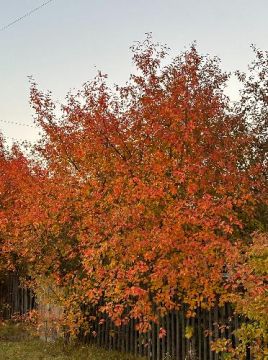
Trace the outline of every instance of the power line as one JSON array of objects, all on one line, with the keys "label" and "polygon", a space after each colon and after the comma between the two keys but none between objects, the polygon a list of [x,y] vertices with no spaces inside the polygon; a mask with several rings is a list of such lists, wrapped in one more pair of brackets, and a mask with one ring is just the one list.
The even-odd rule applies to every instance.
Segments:
[{"label": "power line", "polygon": [[[2,138],[4,140],[11,140],[17,142],[17,141],[20,142],[30,142],[35,141],[36,138],[19,137],[9,136],[5,134],[1,134],[1,131],[0,133],[0,139]],[[39,132],[38,136],[42,135]]]},{"label": "power line", "polygon": [[31,125],[23,123],[10,121],[0,119],[0,122],[8,124],[21,126],[33,128],[37,128],[37,126],[33,125]]},{"label": "power line", "polygon": [[31,16],[31,15],[44,7],[53,1],[55,0],[48,0],[37,7],[29,11],[20,17],[14,20],[0,28],[0,32],[4,31],[12,26],[18,22],[19,22],[27,17]]},{"label": "power line", "polygon": [[3,137],[4,140],[10,140],[14,142],[31,142],[31,140],[23,138],[18,138],[12,137],[5,135]]}]

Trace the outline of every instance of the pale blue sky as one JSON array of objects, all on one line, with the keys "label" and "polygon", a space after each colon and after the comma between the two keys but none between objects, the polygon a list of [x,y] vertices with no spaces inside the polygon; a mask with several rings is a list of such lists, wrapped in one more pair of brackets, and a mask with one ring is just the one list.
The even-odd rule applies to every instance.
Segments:
[{"label": "pale blue sky", "polygon": [[[79,88],[83,82],[92,78],[96,72],[96,67],[109,74],[111,82],[121,83],[127,79],[131,66],[131,54],[128,48],[137,40],[143,40],[146,32],[152,32],[154,39],[169,45],[175,55],[196,39],[200,52],[219,56],[222,60],[222,67],[228,71],[239,69],[245,70],[248,63],[252,58],[251,43],[255,43],[261,49],[268,50],[268,0],[62,0],[55,0],[31,16],[0,33],[0,120],[33,124],[32,113],[28,103],[29,91],[28,75],[32,75],[43,90],[52,90],[56,99],[62,100],[70,88]],[[45,0],[0,0],[0,28],[40,4]],[[0,128],[6,136],[22,139],[35,139],[36,131],[30,128],[6,124],[0,121]],[[229,92],[234,98],[237,91],[237,83],[231,82]]]}]

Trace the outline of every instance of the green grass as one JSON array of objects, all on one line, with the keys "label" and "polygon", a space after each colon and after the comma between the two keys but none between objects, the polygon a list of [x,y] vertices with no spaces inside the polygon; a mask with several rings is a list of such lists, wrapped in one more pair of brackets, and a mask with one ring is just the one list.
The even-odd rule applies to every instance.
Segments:
[{"label": "green grass", "polygon": [[135,357],[114,352],[105,351],[97,348],[85,346],[86,347],[78,346],[80,347],[69,346],[64,348],[61,344],[52,344],[44,343],[36,339],[27,339],[29,340],[11,341],[12,342],[4,341],[0,341],[0,360],[63,360],[67,359],[74,360],[134,360]]},{"label": "green grass", "polygon": [[91,346],[73,345],[64,346],[61,342],[53,343],[46,343],[34,337],[30,337],[25,329],[19,326],[10,325],[6,325],[0,329],[0,360],[63,360],[67,359],[72,360],[137,360],[139,359],[131,355],[114,352],[106,351],[102,349]]}]

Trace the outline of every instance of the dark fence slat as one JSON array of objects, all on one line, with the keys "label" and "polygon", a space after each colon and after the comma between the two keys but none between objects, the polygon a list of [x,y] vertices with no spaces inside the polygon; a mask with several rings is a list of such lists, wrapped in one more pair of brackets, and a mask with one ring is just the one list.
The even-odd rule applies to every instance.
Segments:
[{"label": "dark fence slat", "polygon": [[198,350],[198,358],[201,359],[202,355],[202,332],[201,315],[201,311],[199,308],[197,311],[197,334]]},{"label": "dark fence slat", "polygon": [[5,277],[1,279],[0,286],[0,318],[5,319],[10,319],[14,316],[21,315],[25,315],[29,311],[35,309],[35,299],[33,294],[30,290],[20,286],[19,277],[13,273],[9,273]]},{"label": "dark fence slat", "polygon": [[[149,360],[163,360],[169,354],[172,360],[183,360],[195,358],[199,360],[222,360],[222,355],[211,351],[210,346],[211,342],[219,338],[226,338],[231,340],[235,347],[238,341],[233,332],[240,327],[242,320],[234,311],[231,304],[225,304],[224,306],[216,307],[209,311],[199,308],[197,310],[195,319],[186,317],[187,310],[186,306],[182,306],[181,310],[173,311],[163,317],[159,317],[159,322],[151,324],[151,329],[146,333],[140,333],[136,330],[137,320],[131,319],[120,326],[116,326],[110,318],[105,314],[97,314],[95,308],[91,309],[90,314],[97,317],[92,323],[90,333],[84,337],[80,334],[81,341],[93,343],[110,350],[118,350],[122,352],[132,353],[138,356],[144,356]],[[32,291],[20,286],[18,277],[14,274],[11,274],[0,282],[0,317],[8,319],[17,314],[23,315],[35,307],[35,300]],[[191,338],[186,338],[185,328],[194,330]],[[159,337],[160,327],[166,330],[166,336]],[[248,348],[247,355],[247,359],[252,360]],[[84,305],[80,308],[84,311],[88,310]]]},{"label": "dark fence slat", "polygon": [[182,355],[182,359],[184,360],[186,356],[185,339],[185,308],[183,305],[182,310],[180,314],[181,316],[181,343]]}]

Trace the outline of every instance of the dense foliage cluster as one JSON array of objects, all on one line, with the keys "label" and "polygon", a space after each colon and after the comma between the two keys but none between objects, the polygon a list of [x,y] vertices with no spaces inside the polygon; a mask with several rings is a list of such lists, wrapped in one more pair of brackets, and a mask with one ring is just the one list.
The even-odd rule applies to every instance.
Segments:
[{"label": "dense foliage cluster", "polygon": [[[31,88],[31,102],[36,112],[36,121],[43,131],[43,137],[33,150],[34,157],[27,159],[15,147],[9,155],[1,146],[0,211],[0,237],[3,256],[0,263],[3,268],[14,267],[31,275],[33,280],[48,278],[65,309],[66,321],[70,327],[79,328],[85,316],[82,305],[97,306],[99,311],[108,313],[118,325],[132,317],[140,319],[140,330],[147,330],[149,320],[157,320],[157,315],[179,307],[183,303],[188,305],[190,315],[194,315],[196,307],[210,307],[217,303],[232,300],[238,303],[237,296],[250,281],[250,289],[247,293],[255,302],[254,283],[265,291],[265,276],[257,271],[253,274],[260,280],[252,282],[252,263],[245,254],[251,246],[253,231],[267,232],[267,148],[268,58],[266,53],[255,50],[256,60],[251,67],[249,76],[238,74],[243,86],[240,101],[233,106],[224,92],[229,76],[221,71],[218,59],[200,55],[194,46],[177,57],[168,66],[161,65],[169,50],[152,42],[149,36],[145,42],[133,47],[133,59],[137,71],[132,75],[126,85],[112,89],[107,85],[106,75],[99,73],[93,81],[85,84],[77,94],[68,94],[64,105],[59,110],[49,94],[41,93],[34,82]],[[250,302],[245,298],[239,306],[245,313],[253,311],[243,309]],[[241,283],[237,274],[243,274]]]}]

